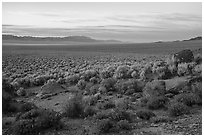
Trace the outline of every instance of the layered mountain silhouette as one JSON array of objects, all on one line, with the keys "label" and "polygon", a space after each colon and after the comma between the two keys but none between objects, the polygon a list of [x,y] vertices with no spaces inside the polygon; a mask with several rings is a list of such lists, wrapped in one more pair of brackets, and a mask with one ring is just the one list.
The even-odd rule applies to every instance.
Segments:
[{"label": "layered mountain silhouette", "polygon": [[114,42],[112,43],[116,42],[117,43],[122,41],[112,40],[99,40],[93,39],[89,37],[83,36],[75,36],[59,37],[39,37],[27,36],[23,36],[7,35],[2,35],[2,40],[10,40],[25,41],[66,41],[70,42],[68,41],[73,42]]}]

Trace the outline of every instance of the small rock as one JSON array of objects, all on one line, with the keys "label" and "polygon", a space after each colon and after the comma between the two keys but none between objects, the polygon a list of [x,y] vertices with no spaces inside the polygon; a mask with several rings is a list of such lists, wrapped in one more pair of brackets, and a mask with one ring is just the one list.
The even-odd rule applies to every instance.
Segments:
[{"label": "small rock", "polygon": [[54,104],[55,106],[59,105],[58,101],[57,103]]}]

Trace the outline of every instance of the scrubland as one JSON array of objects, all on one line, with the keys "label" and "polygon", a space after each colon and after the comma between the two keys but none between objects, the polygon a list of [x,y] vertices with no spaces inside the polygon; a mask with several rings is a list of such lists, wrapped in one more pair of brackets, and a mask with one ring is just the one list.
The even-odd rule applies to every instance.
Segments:
[{"label": "scrubland", "polygon": [[109,47],[111,48],[93,47],[88,49],[83,46],[76,48],[49,47],[49,46],[39,48],[32,46],[21,46],[3,47],[2,66],[2,110],[3,114],[2,121],[3,134],[57,134],[61,135],[65,134],[69,135],[78,134],[84,135],[89,134],[128,134],[132,135],[136,134],[140,135],[161,134],[202,134],[202,58],[201,47],[197,46],[190,49],[193,51],[193,59],[187,63],[181,62],[175,65],[176,61],[171,58],[172,54],[185,49],[184,46],[171,50],[167,53],[168,46],[162,50],[155,48],[151,53],[147,46],[137,52],[137,48],[123,48]]}]

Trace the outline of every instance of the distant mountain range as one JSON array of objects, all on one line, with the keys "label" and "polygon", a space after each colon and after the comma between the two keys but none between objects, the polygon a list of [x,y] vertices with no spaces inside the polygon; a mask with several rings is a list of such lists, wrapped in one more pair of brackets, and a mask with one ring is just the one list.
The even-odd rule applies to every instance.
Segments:
[{"label": "distant mountain range", "polygon": [[107,42],[116,43],[120,42],[119,43],[122,41],[112,40],[99,40],[93,39],[89,37],[83,36],[75,36],[59,37],[39,37],[27,36],[23,36],[7,35],[2,35],[2,40],[8,40],[23,41],[60,41],[75,42],[88,42],[86,43],[95,42],[93,43],[98,42],[103,42],[101,43],[105,42],[105,43]]},{"label": "distant mountain range", "polygon": [[[201,40],[202,40],[202,37],[200,36],[192,38],[185,40],[177,40],[173,41],[174,42],[187,41]],[[171,42],[171,41],[158,41],[153,43],[160,43],[167,42]]]},{"label": "distant mountain range", "polygon": [[185,41],[189,41],[198,40],[202,40],[202,37],[200,36],[192,38],[191,38],[187,40],[182,40]]}]

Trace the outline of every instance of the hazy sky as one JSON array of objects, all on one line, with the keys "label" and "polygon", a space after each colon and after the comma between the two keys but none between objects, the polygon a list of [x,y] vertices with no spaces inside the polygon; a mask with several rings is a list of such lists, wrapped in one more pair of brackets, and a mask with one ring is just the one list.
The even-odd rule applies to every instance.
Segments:
[{"label": "hazy sky", "polygon": [[136,3],[59,3],[36,3],[24,3],[20,2],[16,3],[7,3],[3,2],[2,9],[3,34],[27,35],[38,36],[58,36],[81,35],[88,36],[97,39],[113,39],[125,41],[144,42],[163,40],[169,40],[184,39],[202,35],[202,3]]}]

